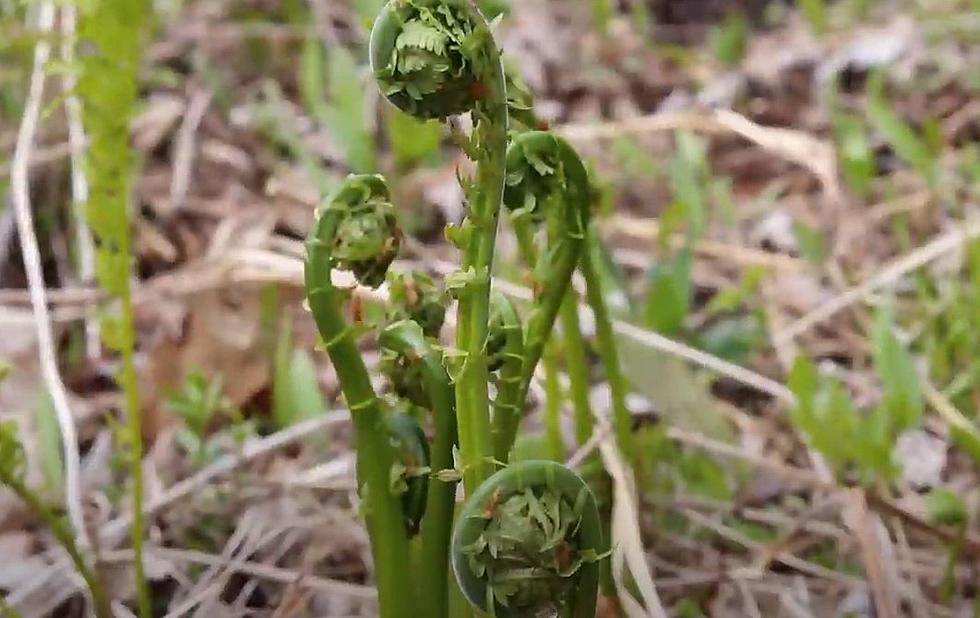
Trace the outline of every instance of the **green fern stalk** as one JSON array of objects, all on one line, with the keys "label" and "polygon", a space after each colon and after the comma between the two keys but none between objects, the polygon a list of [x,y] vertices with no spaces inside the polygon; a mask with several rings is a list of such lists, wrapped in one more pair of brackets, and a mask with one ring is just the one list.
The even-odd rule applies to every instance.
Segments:
[{"label": "green fern stalk", "polygon": [[609,310],[604,297],[600,276],[596,265],[598,261],[599,239],[595,230],[589,230],[586,240],[586,250],[582,253],[579,268],[586,281],[586,297],[594,315],[598,353],[609,386],[614,428],[619,448],[630,461],[635,454],[632,426],[632,418],[626,403],[629,390],[628,382],[622,371],[615,335]]},{"label": "green fern stalk", "polygon": [[549,457],[555,461],[562,461],[565,456],[565,447],[561,429],[561,410],[563,395],[560,379],[558,358],[560,351],[552,340],[545,348],[543,355],[542,362],[545,374],[544,382],[545,398],[543,413],[543,423]]},{"label": "green fern stalk", "polygon": [[593,434],[594,422],[589,397],[590,377],[585,342],[581,330],[577,299],[570,289],[566,296],[560,310],[562,330],[562,349],[570,384],[569,393],[572,406],[576,440],[579,446],[585,444]]},{"label": "green fern stalk", "polygon": [[96,272],[99,283],[119,305],[118,315],[104,318],[102,331],[107,345],[120,353],[122,363],[117,379],[124,392],[127,421],[123,441],[127,449],[132,487],[132,540],[139,613],[142,618],[150,618],[151,606],[143,565],[143,523],[142,429],[134,357],[135,338],[130,281],[133,257],[128,212],[134,156],[129,144],[129,122],[134,112],[137,95],[137,78],[145,16],[146,3],[123,0],[103,0],[83,4],[78,37],[85,48],[85,54],[79,53],[82,65],[77,87],[83,103],[83,124],[89,136],[89,147],[86,153],[86,172],[90,182],[90,198],[85,212],[97,243]]},{"label": "green fern stalk", "polygon": [[491,307],[488,346],[488,356],[491,370],[497,374],[496,386],[497,395],[494,401],[494,420],[492,428],[495,459],[500,462],[507,462],[511,446],[505,439],[509,432],[508,425],[503,421],[516,422],[520,417],[523,400],[521,396],[523,382],[524,356],[525,352],[523,327],[517,311],[511,300],[497,290],[492,290],[490,298]]},{"label": "green fern stalk", "polygon": [[461,270],[449,279],[450,290],[458,299],[456,351],[451,357],[458,418],[458,430],[465,488],[471,492],[493,472],[486,351],[488,330],[490,283],[499,210],[504,187],[508,121],[506,87],[500,54],[485,19],[472,4],[464,0],[390,0],[376,20],[371,35],[371,61],[383,93],[400,109],[421,119],[438,118],[469,112],[475,125],[471,137],[460,139],[469,157],[477,163],[475,179],[463,183],[468,205],[467,217],[461,225],[449,231],[449,237],[463,253]]},{"label": "green fern stalk", "polygon": [[[73,564],[88,588],[92,601],[92,611],[99,618],[112,618],[109,599],[96,570],[85,560],[76,542],[74,533],[64,519],[56,515],[24,481],[25,458],[12,422],[0,423],[0,486],[6,487],[24,503],[27,507],[50,531],[60,545],[64,548]],[[5,608],[0,603],[0,609],[15,616],[13,608]]]},{"label": "green fern stalk", "polygon": [[112,618],[113,614],[111,610],[108,597],[100,580],[95,571],[85,560],[75,541],[74,535],[63,519],[57,516],[40,500],[38,496],[17,478],[0,477],[0,483],[8,488],[23,502],[32,513],[40,519],[67,553],[75,568],[81,576],[89,590],[92,600],[94,614],[99,618]]},{"label": "green fern stalk", "polygon": [[[508,407],[518,412],[526,397],[534,371],[552,334],[554,323],[568,292],[571,277],[580,256],[589,219],[589,204],[588,177],[581,160],[568,143],[551,133],[532,131],[515,136],[508,152],[508,185],[504,198],[523,258],[531,270],[535,300],[525,328],[524,362],[521,387],[516,394],[515,406]],[[515,439],[519,419],[516,415],[495,417],[496,453],[509,453]],[[547,241],[540,251],[534,240],[534,229],[541,224],[546,228]]]},{"label": "green fern stalk", "polygon": [[398,235],[386,184],[380,176],[350,176],[337,192],[325,200],[306,242],[305,283],[309,307],[337,375],[354,425],[358,475],[375,565],[381,617],[386,618],[407,618],[413,615],[414,592],[404,570],[409,563],[409,546],[400,498],[391,488],[392,470],[396,458],[382,409],[354,336],[355,332],[341,312],[346,293],[333,285],[331,273],[337,267],[351,270],[363,285],[378,286],[398,249]]},{"label": "green fern stalk", "polygon": [[448,560],[456,494],[456,483],[438,476],[454,469],[453,448],[456,442],[456,417],[453,387],[442,363],[442,353],[426,339],[421,326],[414,321],[402,320],[387,327],[381,334],[379,342],[383,348],[412,359],[421,365],[421,381],[433,419],[434,431],[430,463],[432,471],[428,481],[427,499],[421,528],[422,540],[420,570],[426,577],[426,585],[420,588],[422,606],[420,614],[437,618],[447,616],[449,593]]}]

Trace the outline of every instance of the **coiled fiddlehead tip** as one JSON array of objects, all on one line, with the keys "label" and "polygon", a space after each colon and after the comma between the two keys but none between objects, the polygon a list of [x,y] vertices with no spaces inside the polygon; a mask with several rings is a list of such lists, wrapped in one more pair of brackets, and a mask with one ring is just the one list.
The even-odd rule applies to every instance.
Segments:
[{"label": "coiled fiddlehead tip", "polygon": [[549,610],[577,618],[594,617],[598,582],[598,565],[603,547],[599,516],[595,500],[585,482],[568,468],[552,461],[524,461],[499,471],[482,484],[465,502],[452,541],[452,566],[465,597],[477,608],[499,618],[532,617]]},{"label": "coiled fiddlehead tip", "polygon": [[374,23],[370,41],[371,64],[383,93],[395,106],[414,116],[425,119],[444,118],[472,110],[482,94],[480,69],[484,60],[478,48],[482,37],[490,37],[486,21],[476,8],[463,0],[389,0]]},{"label": "coiled fiddlehead tip", "polygon": [[332,237],[331,257],[336,266],[351,271],[362,285],[377,287],[383,282],[388,269],[397,255],[401,241],[401,234],[387,184],[383,177],[378,175],[350,175],[338,191],[328,199],[325,211],[320,216],[331,215],[335,227]]},{"label": "coiled fiddlehead tip", "polygon": [[530,131],[519,135],[513,139],[508,149],[506,161],[507,175],[503,204],[512,212],[521,210],[537,221],[541,218],[539,205],[542,200],[566,190],[563,166],[566,146],[555,134],[543,131]]}]

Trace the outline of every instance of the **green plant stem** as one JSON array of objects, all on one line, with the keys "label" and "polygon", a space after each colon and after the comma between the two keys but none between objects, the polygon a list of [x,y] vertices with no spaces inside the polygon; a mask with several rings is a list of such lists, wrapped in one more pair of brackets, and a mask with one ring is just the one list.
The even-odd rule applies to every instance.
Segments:
[{"label": "green plant stem", "polygon": [[344,294],[332,286],[330,252],[336,232],[336,219],[322,211],[307,241],[307,255],[305,271],[307,295],[312,314],[338,376],[342,391],[351,414],[356,442],[358,476],[366,506],[365,512],[375,564],[381,618],[408,618],[414,615],[414,591],[404,569],[410,564],[409,546],[399,499],[390,489],[390,477],[394,457],[379,399],[375,393],[351,328],[347,324],[340,309]]},{"label": "green plant stem", "polygon": [[427,579],[421,590],[421,615],[437,618],[445,618],[449,611],[449,551],[455,504],[456,483],[438,479],[435,473],[452,470],[454,466],[452,449],[456,442],[456,416],[453,390],[448,374],[443,366],[441,353],[426,341],[421,328],[417,323],[405,320],[391,325],[382,332],[380,342],[382,346],[403,355],[414,355],[423,365],[423,377],[433,416],[434,436],[431,449],[431,467],[425,511],[422,521],[420,571]]},{"label": "green plant stem", "polygon": [[492,426],[494,456],[497,461],[507,461],[510,445],[507,441],[507,436],[516,431],[516,427],[520,420],[521,407],[518,403],[522,380],[524,357],[524,336],[521,321],[516,309],[510,300],[497,290],[492,290],[490,298],[491,318],[497,336],[503,338],[503,348],[494,353],[499,360],[498,377],[496,382],[497,394],[494,403],[494,414]]},{"label": "green plant stem", "polygon": [[[570,280],[581,253],[589,218],[589,187],[587,174],[578,156],[567,142],[549,133],[534,131],[519,135],[508,150],[508,176],[522,176],[525,184],[533,167],[532,160],[547,158],[555,180],[560,183],[560,191],[551,191],[551,195],[534,195],[538,208],[544,209],[547,222],[548,243],[541,261],[535,244],[532,215],[525,206],[528,196],[536,190],[532,187],[509,186],[508,208],[511,212],[511,220],[523,259],[531,271],[535,301],[525,329],[524,363],[521,386],[512,409],[519,410],[526,398],[534,371],[552,334],[555,320],[568,292]],[[500,441],[497,451],[509,453],[515,440],[519,419],[504,417],[498,421],[505,425],[499,429]]]},{"label": "green plant stem", "polygon": [[31,490],[18,478],[6,476],[0,477],[0,483],[10,489],[45,525],[51,532],[59,544],[65,549],[78,572],[82,577],[89,589],[92,601],[94,614],[99,618],[112,618],[113,614],[111,610],[109,600],[104,588],[96,572],[84,559],[75,541],[74,535],[62,519],[56,516],[47,505],[40,500],[36,493]]},{"label": "green plant stem", "polygon": [[940,600],[945,605],[950,605],[955,593],[956,585],[955,569],[963,550],[964,543],[967,531],[967,527],[963,525],[959,527],[956,540],[949,544],[946,563],[940,585]]},{"label": "green plant stem", "polygon": [[[540,320],[528,324],[528,341],[535,341],[535,347],[529,350],[525,345],[523,368],[519,386],[513,393],[501,393],[512,398],[512,403],[495,417],[495,453],[499,460],[506,461],[515,440],[520,420],[521,402],[525,401],[533,372],[539,358],[544,356],[546,380],[551,379],[555,382],[550,388],[546,385],[547,396],[545,418],[550,454],[558,462],[564,457],[564,442],[561,435],[560,418],[562,391],[558,377],[558,344],[550,337],[555,313],[561,313],[564,326],[566,318],[573,321],[579,341],[568,341],[569,335],[565,335],[564,346],[572,348],[571,355],[579,354],[578,358],[572,359],[566,358],[566,362],[576,365],[574,371],[588,373],[581,340],[577,313],[572,317],[565,316],[565,305],[571,305],[571,311],[576,311],[574,296],[568,291],[564,296],[557,296],[553,293],[539,295],[543,302],[536,307],[535,314]],[[538,251],[533,239],[534,233],[531,223],[525,215],[514,215],[510,219],[522,258],[534,274],[538,260]],[[586,377],[584,399],[581,392],[576,393],[575,379],[570,390],[577,421],[583,401],[586,413],[591,416],[588,406],[588,382]],[[542,338],[540,332],[547,323],[549,314],[552,318],[546,336]],[[543,287],[535,280],[532,284],[536,290]],[[552,348],[551,359],[547,358],[546,350]],[[572,367],[568,369],[572,379]]]},{"label": "green plant stem", "polygon": [[585,344],[580,325],[576,295],[570,290],[564,298],[560,311],[563,355],[569,379],[569,392],[572,405],[576,439],[579,446],[585,444],[593,433],[594,422],[589,399],[590,378]]},{"label": "green plant stem", "polygon": [[476,111],[478,136],[482,142],[476,175],[477,187],[463,228],[468,228],[468,242],[464,248],[461,271],[473,277],[460,294],[458,305],[456,347],[463,353],[463,363],[455,382],[459,440],[463,466],[463,480],[467,493],[473,492],[494,471],[488,388],[489,374],[485,347],[488,331],[490,283],[499,213],[504,187],[508,121],[504,77],[495,45],[489,37],[486,44],[493,47],[494,67],[486,109]]},{"label": "green plant stem", "polygon": [[599,243],[595,230],[589,230],[586,237],[586,246],[580,260],[580,270],[586,281],[586,297],[594,315],[598,353],[609,385],[614,428],[619,448],[627,458],[632,458],[634,453],[631,415],[627,406],[628,384],[622,371],[610,314],[604,296],[600,277],[596,266]]},{"label": "green plant stem", "polygon": [[[495,457],[500,461],[507,461],[517,433],[526,392],[524,386],[527,353],[526,348],[523,352],[524,359],[521,364],[519,379],[514,389],[498,393],[493,422],[494,448]],[[537,262],[537,249],[534,243],[533,229],[526,217],[512,214],[509,219],[515,234],[522,259],[528,267],[533,278],[534,267]],[[563,453],[560,425],[561,390],[557,370],[557,355],[553,355],[550,367],[554,370],[555,388],[549,391],[548,401],[554,405],[553,412],[546,415],[546,421],[554,424],[554,428],[548,428],[551,454]]]},{"label": "green plant stem", "polygon": [[549,456],[555,461],[563,461],[565,454],[565,447],[561,429],[561,408],[563,397],[559,374],[558,361],[559,350],[554,341],[550,341],[546,346],[542,360],[545,372],[545,380],[544,425]]},{"label": "green plant stem", "polygon": [[[138,606],[141,618],[151,618],[152,608],[143,561],[144,516],[143,511],[143,471],[142,467],[143,449],[141,411],[139,403],[138,382],[134,360],[135,340],[131,291],[128,284],[120,300],[122,307],[120,318],[122,341],[122,366],[118,378],[124,390],[127,416],[127,429],[129,440],[129,463],[132,488],[132,516],[131,541],[134,553],[134,571],[137,584]],[[128,247],[123,250],[128,253],[131,249]]]},{"label": "green plant stem", "polygon": [[129,122],[135,108],[138,95],[137,79],[147,4],[142,2],[96,2],[84,4],[79,25],[79,39],[85,41],[89,51],[79,55],[81,67],[77,88],[83,102],[82,119],[89,136],[89,144],[86,153],[86,171],[90,186],[90,198],[86,208],[87,217],[97,242],[96,271],[100,284],[110,296],[119,301],[120,314],[105,321],[103,332],[107,345],[121,354],[121,369],[117,380],[123,390],[126,407],[125,441],[132,486],[131,506],[133,522],[131,530],[138,607],[140,618],[150,618],[152,613],[151,599],[145,576],[143,557],[144,522],[143,517],[142,437],[141,414],[134,361],[135,335],[130,281],[133,257],[128,211],[130,203],[132,169],[134,158],[129,142]]}]

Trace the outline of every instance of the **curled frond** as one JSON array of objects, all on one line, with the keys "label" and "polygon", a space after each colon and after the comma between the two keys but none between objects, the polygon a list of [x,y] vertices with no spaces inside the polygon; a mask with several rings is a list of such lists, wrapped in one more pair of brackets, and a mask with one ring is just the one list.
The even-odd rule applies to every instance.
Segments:
[{"label": "curled frond", "polygon": [[[390,304],[388,314],[389,321],[394,324],[405,320],[417,325],[421,332],[419,337],[437,338],[444,322],[447,298],[444,291],[427,274],[416,272],[402,273],[389,273]],[[397,345],[396,349],[383,348],[381,368],[388,378],[395,393],[415,405],[425,409],[431,409],[431,401],[426,384],[426,373],[425,359],[420,356],[414,347]],[[399,329],[405,330],[406,324]],[[390,334],[385,340],[391,340]]]},{"label": "curled frond", "polygon": [[595,614],[598,579],[598,563],[602,557],[602,537],[599,516],[594,497],[585,482],[568,468],[552,461],[524,461],[499,471],[482,484],[465,502],[453,537],[452,550],[453,569],[464,595],[477,608],[499,618],[555,615],[593,618]]},{"label": "curled frond", "polygon": [[383,177],[376,175],[350,175],[334,195],[330,197],[319,215],[318,228],[326,227],[325,234],[318,234],[320,242],[329,243],[329,255],[333,266],[351,271],[362,285],[377,287],[383,282],[388,268],[397,255],[401,240],[401,234],[386,182]]},{"label": "curled frond", "polygon": [[507,182],[504,195],[504,204],[515,216],[524,215],[529,216],[536,223],[543,221],[543,208],[541,203],[556,196],[561,196],[567,188],[560,150],[556,137],[549,133],[537,132],[524,134],[514,141],[508,150],[507,163]]},{"label": "curled frond", "polygon": [[443,118],[473,110],[481,94],[487,44],[496,54],[486,21],[476,8],[463,0],[390,0],[376,20],[372,32],[370,46],[372,67],[384,95],[403,111],[420,118]]},{"label": "curled frond", "polygon": [[564,207],[572,209],[561,214],[565,216],[573,215],[568,222],[571,233],[583,235],[588,213],[580,208],[580,203],[588,204],[589,187],[586,172],[578,156],[568,143],[553,133],[541,131],[531,131],[517,136],[510,145],[507,156],[507,178],[503,204],[513,213],[527,213],[536,223],[544,219],[543,205],[547,200],[556,198],[562,200]]},{"label": "curled frond", "polygon": [[[524,259],[531,271],[535,296],[533,308],[527,320],[521,388],[515,392],[516,399],[509,404],[511,408],[522,405],[532,375],[541,357],[545,343],[551,335],[557,314],[568,290],[572,274],[582,254],[589,219],[590,201],[590,185],[583,163],[571,146],[561,138],[548,132],[532,131],[515,136],[507,152],[507,179],[504,197]],[[498,435],[497,454],[507,453],[515,438],[516,424],[510,425]],[[545,234],[536,234],[539,226],[545,229]]]},{"label": "curled frond", "polygon": [[390,320],[409,319],[419,324],[426,337],[437,338],[445,320],[447,298],[445,293],[432,278],[422,272],[408,272],[404,273],[390,273],[388,279],[390,294]]}]

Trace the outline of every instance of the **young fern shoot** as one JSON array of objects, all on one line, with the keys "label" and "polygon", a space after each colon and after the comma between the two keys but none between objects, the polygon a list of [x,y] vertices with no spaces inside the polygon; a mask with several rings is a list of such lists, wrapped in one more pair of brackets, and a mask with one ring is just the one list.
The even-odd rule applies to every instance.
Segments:
[{"label": "young fern shoot", "polygon": [[[336,371],[353,420],[358,458],[358,475],[375,563],[381,617],[450,617],[449,564],[463,592],[481,616],[528,616],[551,610],[566,618],[594,617],[602,535],[596,502],[584,480],[556,462],[525,461],[494,472],[498,464],[508,460],[534,368],[540,359],[581,252],[589,215],[584,168],[569,146],[546,133],[522,135],[508,153],[508,100],[500,56],[485,19],[469,0],[390,0],[375,22],[371,37],[371,63],[383,93],[403,111],[425,120],[469,113],[474,123],[471,135],[455,137],[476,165],[475,177],[462,181],[467,203],[466,219],[446,235],[462,252],[461,269],[446,279],[446,290],[458,300],[455,347],[441,348],[438,343],[447,298],[432,280],[421,274],[387,274],[392,305],[380,337],[382,365],[401,412],[392,413],[373,388],[354,336],[365,326],[348,324],[343,308],[347,293],[332,284],[333,269],[350,270],[362,285],[379,286],[399,248],[399,230],[385,181],[379,176],[352,175],[322,206],[307,242],[306,287],[310,309]],[[507,184],[508,205],[548,224],[548,243],[535,274],[540,284],[526,326],[511,301],[490,288],[498,219]],[[468,499],[454,523],[457,481],[461,476]],[[539,185],[561,184],[538,208]],[[489,384],[493,379],[497,393],[491,418]],[[416,578],[406,565],[416,565]]]},{"label": "young fern shoot", "polygon": [[335,194],[326,199],[320,210],[306,243],[305,281],[308,303],[326,350],[336,370],[344,396],[351,413],[358,456],[358,480],[366,507],[365,512],[375,564],[381,616],[385,618],[400,618],[410,616],[405,601],[414,594],[402,570],[409,561],[408,537],[400,496],[391,489],[391,474],[396,458],[382,409],[357,345],[354,326],[349,325],[342,310],[346,292],[332,285],[332,272],[335,267],[351,270],[362,284],[377,287],[395,256],[400,238],[386,183],[381,176],[350,176]]},{"label": "young fern shoot", "polygon": [[493,470],[486,349],[488,332],[490,283],[500,203],[504,189],[508,120],[506,86],[500,55],[484,16],[467,0],[390,0],[376,20],[371,35],[371,62],[383,93],[401,110],[422,119],[442,119],[469,112],[473,120],[473,133],[465,142],[467,154],[477,163],[475,179],[463,183],[468,207],[465,222],[449,231],[448,237],[463,252],[461,268],[451,279],[449,287],[458,300],[456,351],[450,355],[452,377],[455,385],[460,450],[463,461],[463,479],[467,491],[473,491]]},{"label": "young fern shoot", "polygon": [[[523,370],[520,386],[513,395],[518,406],[506,406],[495,420],[495,450],[499,457],[505,457],[510,451],[515,440],[519,421],[519,407],[525,401],[534,370],[552,333],[554,322],[568,292],[570,280],[583,250],[590,210],[588,178],[581,160],[566,141],[548,132],[532,131],[515,136],[509,148],[507,159],[507,185],[504,198],[524,259],[531,269],[534,283],[535,303],[526,325]],[[542,223],[546,229],[547,242],[544,251],[539,251],[534,240],[535,228]]]},{"label": "young fern shoot", "polygon": [[144,575],[143,554],[144,525],[143,521],[142,430],[137,371],[134,358],[136,343],[131,285],[133,254],[129,215],[132,170],[135,160],[129,141],[129,122],[135,111],[138,94],[137,76],[148,3],[139,2],[94,2],[79,3],[80,14],[78,36],[85,44],[85,53],[80,53],[80,71],[77,87],[82,104],[82,122],[90,140],[85,155],[90,188],[86,213],[96,244],[96,274],[100,285],[119,305],[118,315],[104,317],[101,331],[106,346],[120,353],[121,365],[117,378],[124,394],[126,421],[124,430],[116,435],[126,448],[130,471],[133,524],[131,528],[138,607],[140,618],[150,618],[152,611],[149,589]]},{"label": "young fern shoot", "polygon": [[503,469],[486,481],[464,504],[452,541],[452,562],[455,575],[466,598],[478,609],[498,618],[519,618],[542,615],[556,615],[562,618],[595,618],[598,584],[598,563],[602,557],[602,533],[596,502],[589,488],[582,479],[559,463],[548,461],[527,461]]},{"label": "young fern shoot", "polygon": [[[423,615],[438,617],[448,615],[448,553],[456,492],[456,483],[439,475],[454,470],[453,449],[456,442],[456,420],[455,399],[451,381],[443,366],[442,353],[426,336],[425,328],[415,321],[401,320],[389,325],[380,335],[380,344],[385,351],[394,355],[398,360],[390,365],[412,376],[414,383],[408,393],[400,392],[419,407],[431,411],[434,433],[428,464],[433,472],[427,481],[421,525],[421,554],[419,564],[428,581],[422,592]],[[397,390],[398,379],[391,379]],[[443,322],[440,316],[436,322]]]}]

